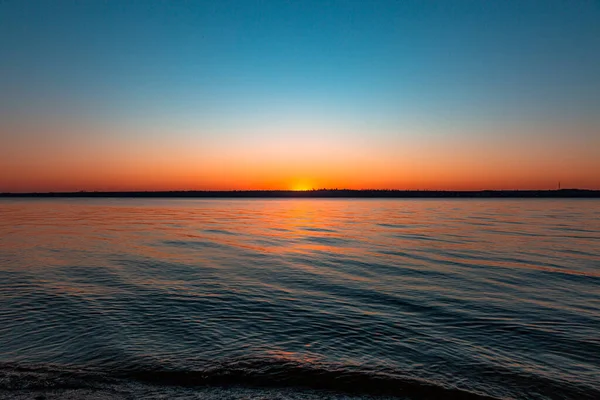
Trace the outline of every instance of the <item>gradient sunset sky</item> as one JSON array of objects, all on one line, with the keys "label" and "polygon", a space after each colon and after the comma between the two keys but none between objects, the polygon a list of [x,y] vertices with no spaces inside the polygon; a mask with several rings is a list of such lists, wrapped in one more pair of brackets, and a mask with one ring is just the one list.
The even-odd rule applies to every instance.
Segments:
[{"label": "gradient sunset sky", "polygon": [[544,189],[558,186],[600,189],[600,1],[506,1],[377,1],[281,1],[82,1],[0,0],[0,192],[107,190],[374,188],[421,189]]}]

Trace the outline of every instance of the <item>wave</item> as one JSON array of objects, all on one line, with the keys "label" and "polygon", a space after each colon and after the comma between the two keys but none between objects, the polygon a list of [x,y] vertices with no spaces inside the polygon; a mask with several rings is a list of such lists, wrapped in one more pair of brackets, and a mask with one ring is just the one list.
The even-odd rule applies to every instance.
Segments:
[{"label": "wave", "polygon": [[0,391],[36,391],[71,389],[98,389],[135,382],[161,386],[200,387],[219,387],[290,388],[335,392],[354,395],[389,396],[416,399],[448,398],[463,400],[486,400],[495,398],[486,395],[405,376],[400,376],[391,372],[370,370],[362,368],[313,366],[287,361],[265,360],[238,360],[225,363],[215,363],[199,370],[175,370],[146,368],[127,370],[113,370],[109,371],[90,368],[80,368],[49,365],[30,365],[0,364]]}]

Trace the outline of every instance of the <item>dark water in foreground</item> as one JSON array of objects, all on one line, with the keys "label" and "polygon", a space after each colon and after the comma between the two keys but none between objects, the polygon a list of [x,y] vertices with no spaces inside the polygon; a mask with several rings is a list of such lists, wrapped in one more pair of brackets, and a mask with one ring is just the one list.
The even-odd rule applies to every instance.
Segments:
[{"label": "dark water in foreground", "polygon": [[173,398],[275,398],[306,399],[383,396],[407,398],[600,399],[600,200],[205,200],[65,199],[61,200],[0,200],[0,398]]}]

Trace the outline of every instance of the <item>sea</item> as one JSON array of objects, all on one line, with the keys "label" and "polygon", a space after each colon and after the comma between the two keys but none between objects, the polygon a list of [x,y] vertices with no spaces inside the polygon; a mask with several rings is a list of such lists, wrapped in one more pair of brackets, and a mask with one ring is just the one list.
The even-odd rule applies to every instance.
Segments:
[{"label": "sea", "polygon": [[600,201],[592,199],[106,199],[9,199],[0,199],[0,398],[5,399],[568,399],[600,399]]}]

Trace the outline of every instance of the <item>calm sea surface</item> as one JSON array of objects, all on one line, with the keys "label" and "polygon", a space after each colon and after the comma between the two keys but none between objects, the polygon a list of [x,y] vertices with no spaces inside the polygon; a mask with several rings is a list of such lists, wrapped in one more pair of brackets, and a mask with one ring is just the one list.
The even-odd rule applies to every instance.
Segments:
[{"label": "calm sea surface", "polygon": [[417,399],[457,398],[540,399],[600,399],[600,200],[332,200],[108,199],[0,200],[0,397],[7,398],[265,398],[306,399],[384,396]]}]

